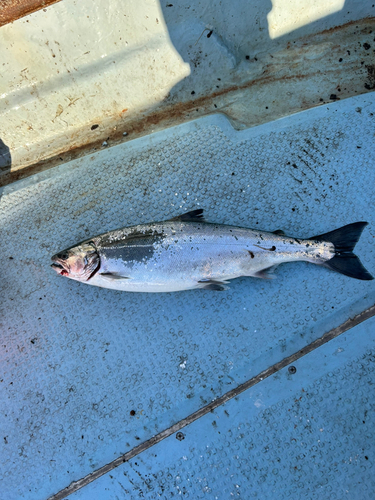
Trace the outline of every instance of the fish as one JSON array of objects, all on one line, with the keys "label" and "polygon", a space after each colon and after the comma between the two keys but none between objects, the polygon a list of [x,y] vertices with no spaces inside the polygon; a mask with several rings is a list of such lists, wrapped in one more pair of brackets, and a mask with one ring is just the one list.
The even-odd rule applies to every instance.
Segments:
[{"label": "fish", "polygon": [[368,222],[356,222],[332,231],[306,239],[286,236],[283,231],[267,232],[240,227],[206,222],[203,215],[203,209],[197,209],[162,222],[156,222],[132,226],[108,232],[84,241],[52,256],[52,267],[58,274],[83,283],[111,289],[132,292],[173,292],[196,289],[219,291],[227,290],[230,280],[243,276],[267,279],[275,278],[274,269],[282,263],[304,261],[320,265],[347,276],[361,280],[372,280],[373,276],[367,271],[353,250]]}]

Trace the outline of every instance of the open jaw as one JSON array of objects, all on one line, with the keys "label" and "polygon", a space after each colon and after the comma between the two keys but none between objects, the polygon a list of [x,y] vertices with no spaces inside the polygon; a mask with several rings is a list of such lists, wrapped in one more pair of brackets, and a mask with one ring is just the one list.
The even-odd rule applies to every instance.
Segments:
[{"label": "open jaw", "polygon": [[55,261],[50,266],[59,274],[63,276],[67,276],[69,273],[64,267],[61,263],[55,260],[55,257],[51,257],[53,258],[51,259]]}]

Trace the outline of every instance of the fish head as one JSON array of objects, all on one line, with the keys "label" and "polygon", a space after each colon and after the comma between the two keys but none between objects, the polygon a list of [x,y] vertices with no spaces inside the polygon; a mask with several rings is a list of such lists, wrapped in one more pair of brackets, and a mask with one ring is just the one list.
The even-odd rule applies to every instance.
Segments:
[{"label": "fish head", "polygon": [[93,242],[85,242],[55,254],[51,259],[53,262],[51,266],[58,274],[79,281],[88,281],[96,272],[100,266],[100,258],[95,245]]}]

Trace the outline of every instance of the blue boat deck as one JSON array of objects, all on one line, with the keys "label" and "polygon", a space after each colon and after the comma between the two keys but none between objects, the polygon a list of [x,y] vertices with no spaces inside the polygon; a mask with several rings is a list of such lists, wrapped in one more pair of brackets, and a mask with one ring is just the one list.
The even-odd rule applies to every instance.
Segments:
[{"label": "blue boat deck", "polygon": [[374,499],[375,483],[373,471],[374,456],[373,451],[375,420],[373,393],[375,370],[375,320],[373,318],[309,354],[189,425],[116,468],[69,497],[70,500],[162,498],[168,499],[177,497],[199,499],[209,498],[217,500],[236,498],[248,499],[259,498],[272,500],[276,498],[340,500],[344,498],[370,500]]},{"label": "blue boat deck", "polygon": [[[374,92],[290,116],[246,131],[235,131],[223,115],[213,115],[108,149],[7,186],[0,191],[1,254],[6,263],[2,270],[1,353],[1,499],[64,499],[212,498],[374,499],[374,401],[375,281],[361,282],[306,263],[281,265],[272,281],[243,278],[234,280],[226,292],[193,291],[170,294],[131,294],[92,287],[57,276],[49,267],[51,254],[88,237],[122,226],[169,218],[193,209],[204,208],[207,221],[271,230],[282,229],[291,236],[310,237],[362,219],[369,222],[355,250],[372,275],[375,271],[375,185]],[[318,340],[331,331],[335,333],[327,343]]]}]

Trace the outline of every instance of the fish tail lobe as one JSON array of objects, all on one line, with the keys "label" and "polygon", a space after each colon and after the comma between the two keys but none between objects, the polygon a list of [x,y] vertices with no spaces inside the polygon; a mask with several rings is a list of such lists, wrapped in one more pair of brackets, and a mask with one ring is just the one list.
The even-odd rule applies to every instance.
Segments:
[{"label": "fish tail lobe", "polygon": [[366,222],[356,222],[327,233],[312,237],[311,240],[330,242],[335,246],[335,254],[330,260],[326,261],[323,265],[335,271],[345,275],[351,277],[361,280],[371,280],[375,278],[368,272],[359,259],[353,252],[354,248],[358,241],[364,229],[368,223]]}]

